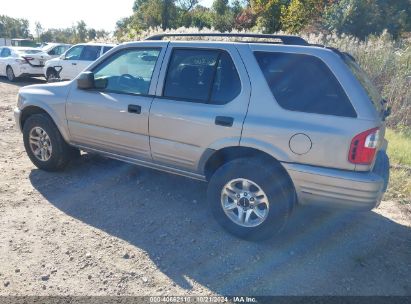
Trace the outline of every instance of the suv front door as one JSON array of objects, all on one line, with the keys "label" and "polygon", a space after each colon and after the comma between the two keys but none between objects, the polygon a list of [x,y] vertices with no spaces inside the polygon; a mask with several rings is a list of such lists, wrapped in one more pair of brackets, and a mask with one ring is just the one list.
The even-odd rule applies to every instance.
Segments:
[{"label": "suv front door", "polygon": [[95,78],[95,89],[91,90],[78,89],[76,83],[73,83],[73,87],[68,97],[66,105],[66,113],[71,142],[77,145],[132,158],[150,160],[150,152],[148,132],[148,126],[149,110],[152,102],[160,67],[165,51],[166,44],[158,43],[147,43],[137,47],[122,48],[92,68]]},{"label": "suv front door", "polygon": [[155,162],[191,171],[197,172],[200,159],[207,148],[216,149],[230,145],[235,146],[239,145],[242,127],[249,101],[250,91],[250,84],[248,76],[237,50],[234,46],[222,47],[211,43],[194,46],[189,43],[175,42],[170,43],[161,72],[155,98],[150,111],[150,142],[152,157]]},{"label": "suv front door", "polygon": [[64,80],[68,79],[72,79],[76,77],[78,73],[78,65],[80,62],[80,57],[83,51],[85,46],[83,45],[76,45],[78,46],[74,46],[66,52],[64,58],[65,59],[60,61],[62,69],[61,70],[60,74],[60,78]]}]

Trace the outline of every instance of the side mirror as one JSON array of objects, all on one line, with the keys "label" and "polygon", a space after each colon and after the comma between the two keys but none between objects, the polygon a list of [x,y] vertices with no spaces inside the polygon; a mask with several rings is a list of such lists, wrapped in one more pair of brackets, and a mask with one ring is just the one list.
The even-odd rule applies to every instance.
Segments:
[{"label": "side mirror", "polygon": [[65,54],[62,54],[60,57],[60,59],[65,60]]},{"label": "side mirror", "polygon": [[77,87],[80,89],[84,90],[93,89],[95,88],[94,73],[89,71],[85,71],[87,72],[82,72],[77,79]]}]

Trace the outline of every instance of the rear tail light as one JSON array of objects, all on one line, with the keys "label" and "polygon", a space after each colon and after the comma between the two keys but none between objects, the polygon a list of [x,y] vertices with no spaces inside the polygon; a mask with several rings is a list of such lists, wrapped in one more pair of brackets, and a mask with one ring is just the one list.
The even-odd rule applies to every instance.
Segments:
[{"label": "rear tail light", "polygon": [[22,57],[27,61],[30,61],[35,59],[32,57]]},{"label": "rear tail light", "polygon": [[368,130],[357,135],[353,138],[351,144],[348,158],[351,163],[356,164],[361,164],[368,165],[372,163],[376,154],[378,146],[380,139],[380,132],[379,128],[375,128]]}]

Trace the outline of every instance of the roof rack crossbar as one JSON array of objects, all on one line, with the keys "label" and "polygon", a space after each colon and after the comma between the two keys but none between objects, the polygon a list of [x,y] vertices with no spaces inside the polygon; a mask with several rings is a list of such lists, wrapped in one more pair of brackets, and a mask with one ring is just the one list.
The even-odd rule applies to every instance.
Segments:
[{"label": "roof rack crossbar", "polygon": [[310,44],[307,41],[300,37],[291,35],[273,35],[269,34],[237,33],[186,33],[188,34],[178,33],[174,34],[168,33],[160,34],[148,37],[144,40],[161,40],[166,37],[231,37],[250,38],[273,39],[280,40],[283,44],[290,45],[301,45],[306,46]]}]

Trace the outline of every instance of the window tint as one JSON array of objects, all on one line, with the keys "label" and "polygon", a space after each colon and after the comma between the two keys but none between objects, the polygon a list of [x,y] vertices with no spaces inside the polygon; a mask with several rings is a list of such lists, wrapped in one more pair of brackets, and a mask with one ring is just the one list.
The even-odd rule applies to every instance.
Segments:
[{"label": "window tint", "polygon": [[343,89],[333,74],[325,64],[325,63],[318,58],[308,55],[284,53],[262,52],[255,52],[256,59],[274,96],[281,107],[289,110],[302,112],[349,117],[356,117],[356,113]]},{"label": "window tint", "polygon": [[80,58],[80,56],[83,50],[84,46],[75,46],[68,50],[65,57],[66,60],[79,60]]},{"label": "window tint", "polygon": [[241,86],[237,72],[231,59],[227,53],[217,50],[203,50],[175,49],[171,57],[166,77],[163,95],[166,97],[187,100],[186,101],[219,104],[224,104],[230,101],[239,94]]},{"label": "window tint", "polygon": [[94,70],[96,87],[101,90],[121,93],[144,94],[148,94],[152,76],[160,51],[159,49],[130,49],[121,51],[111,56]]},{"label": "window tint", "polygon": [[211,103],[216,104],[224,104],[232,100],[240,93],[241,89],[241,83],[237,72],[231,57],[225,52],[221,54],[217,68],[215,76],[211,98]]},{"label": "window tint", "polygon": [[383,113],[384,108],[383,105],[382,98],[378,90],[371,81],[365,71],[352,59],[351,59],[349,55],[343,54],[343,59],[353,74],[355,76],[367,93],[372,102],[379,113]]},{"label": "window tint", "polygon": [[101,47],[99,46],[85,46],[82,53],[80,57],[80,60],[89,61],[95,61],[100,55]]},{"label": "window tint", "polygon": [[3,48],[1,53],[1,57],[7,57],[11,56],[11,52],[10,49],[6,48]]},{"label": "window tint", "polygon": [[108,46],[104,46],[103,49],[103,54],[107,52],[108,51],[114,47]]}]

